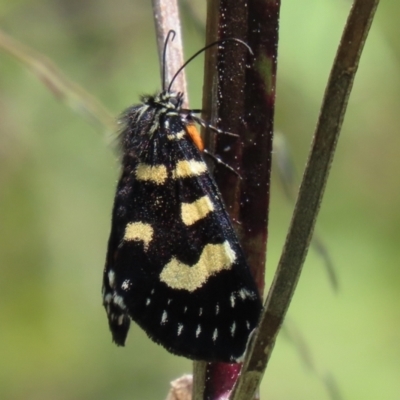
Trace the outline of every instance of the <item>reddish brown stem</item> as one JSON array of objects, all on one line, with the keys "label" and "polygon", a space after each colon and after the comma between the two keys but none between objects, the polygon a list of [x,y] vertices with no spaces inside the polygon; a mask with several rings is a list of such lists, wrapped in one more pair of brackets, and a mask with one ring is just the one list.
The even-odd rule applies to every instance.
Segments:
[{"label": "reddish brown stem", "polygon": [[[235,168],[241,174],[241,179],[223,166],[216,166],[214,174],[231,217],[234,222],[254,277],[261,294],[264,288],[264,279],[269,196],[270,168],[271,163],[277,46],[278,36],[279,1],[253,0],[230,2],[226,0],[209,2],[207,25],[207,42],[233,37],[241,39],[250,46],[254,54],[250,54],[246,48],[235,43],[226,43],[210,51],[206,56],[203,107],[205,114],[204,118],[225,131],[236,133],[240,139],[222,135],[207,137],[208,146],[227,163]],[[240,368],[234,364],[210,364],[207,368],[204,399],[226,399],[239,375]]]}]

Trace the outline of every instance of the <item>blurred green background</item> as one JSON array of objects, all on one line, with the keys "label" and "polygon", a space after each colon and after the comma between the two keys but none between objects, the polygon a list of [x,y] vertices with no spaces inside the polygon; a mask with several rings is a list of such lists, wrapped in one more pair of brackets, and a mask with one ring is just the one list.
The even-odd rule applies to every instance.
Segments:
[{"label": "blurred green background", "polygon": [[[115,185],[119,170],[112,139],[57,99],[35,75],[3,50],[0,54],[0,399],[39,399],[43,400],[86,399],[164,399],[170,381],[191,370],[190,361],[170,355],[152,342],[133,324],[125,349],[112,345],[105,314],[101,305],[100,290]],[[320,257],[311,249],[288,316],[286,331],[278,340],[262,386],[262,399],[330,399],[334,379],[344,399],[400,399],[400,187],[398,177],[400,166],[400,46],[398,20],[400,4],[397,0],[386,0],[381,3],[362,57],[317,226],[335,264],[341,288],[334,293]],[[0,0],[1,28],[11,36],[49,58],[70,78],[104,104],[115,116],[144,93],[152,93],[161,87],[150,2],[142,0]],[[299,172],[304,166],[329,71],[351,2],[340,0],[282,0],[278,71],[276,128],[285,134]],[[267,286],[277,263],[292,210],[273,172]],[[201,106],[202,60],[197,60],[187,69],[192,108]],[[204,40],[188,14],[183,19],[186,58],[200,48]],[[202,1],[192,1],[195,13],[204,21],[205,6]]]}]

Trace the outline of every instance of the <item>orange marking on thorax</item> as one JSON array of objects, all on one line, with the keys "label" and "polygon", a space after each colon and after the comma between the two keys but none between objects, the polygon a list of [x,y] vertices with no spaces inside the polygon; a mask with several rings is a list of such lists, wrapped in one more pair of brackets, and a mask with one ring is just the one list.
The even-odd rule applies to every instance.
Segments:
[{"label": "orange marking on thorax", "polygon": [[204,144],[201,137],[199,132],[195,125],[189,124],[191,125],[186,125],[186,130],[189,135],[198,149],[202,152],[204,149]]}]

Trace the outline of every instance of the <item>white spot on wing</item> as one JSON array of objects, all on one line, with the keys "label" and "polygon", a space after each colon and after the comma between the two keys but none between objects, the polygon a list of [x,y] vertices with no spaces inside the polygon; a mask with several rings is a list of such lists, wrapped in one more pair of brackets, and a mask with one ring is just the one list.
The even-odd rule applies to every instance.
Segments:
[{"label": "white spot on wing", "polygon": [[200,308],[199,311],[199,316],[201,316],[203,312],[203,308]]},{"label": "white spot on wing", "polygon": [[182,332],[183,328],[183,324],[179,323],[178,325],[178,329],[177,334],[179,337]]},{"label": "white spot on wing", "polygon": [[111,288],[115,289],[115,272],[113,270],[109,270],[108,274],[108,278],[109,284]]},{"label": "white spot on wing", "polygon": [[248,330],[250,329],[250,325],[249,321],[246,321],[246,326]]},{"label": "white spot on wing", "polygon": [[164,309],[161,320],[161,325],[165,325],[168,320],[168,316],[166,311]]},{"label": "white spot on wing", "polygon": [[196,338],[198,338],[201,332],[201,326],[200,323],[197,327],[196,332]]},{"label": "white spot on wing", "polygon": [[114,295],[113,298],[113,303],[118,306],[122,309],[125,309],[126,307],[126,305],[125,305],[123,297],[116,295]]},{"label": "white spot on wing", "polygon": [[215,314],[218,315],[220,310],[219,303],[217,303],[216,306],[215,310]]},{"label": "white spot on wing", "polygon": [[213,333],[212,340],[215,342],[217,340],[218,336],[218,329],[216,328]]},{"label": "white spot on wing", "polygon": [[121,289],[126,291],[130,289],[129,288],[131,285],[131,281],[129,279],[125,279],[127,280],[124,280],[121,286]]},{"label": "white spot on wing", "polygon": [[233,337],[235,333],[236,329],[236,324],[235,320],[232,324],[230,330],[232,338]]},{"label": "white spot on wing", "polygon": [[151,299],[149,298],[147,298],[146,301],[146,306],[147,306],[151,303]]},{"label": "white spot on wing", "polygon": [[243,301],[244,300],[247,298],[254,299],[256,298],[256,297],[255,293],[244,288],[243,288],[239,291],[239,295]]},{"label": "white spot on wing", "polygon": [[234,308],[235,306],[235,295],[233,292],[230,297],[231,307]]},{"label": "white spot on wing", "polygon": [[104,297],[104,303],[109,304],[110,304],[110,301],[111,303],[113,297],[111,293],[107,293]]}]

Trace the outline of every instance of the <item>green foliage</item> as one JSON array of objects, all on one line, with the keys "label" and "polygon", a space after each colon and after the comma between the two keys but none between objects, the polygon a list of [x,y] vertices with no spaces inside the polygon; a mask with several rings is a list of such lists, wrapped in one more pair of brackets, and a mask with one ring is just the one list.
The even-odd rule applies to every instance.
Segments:
[{"label": "green foliage", "polygon": [[[103,131],[60,102],[29,70],[8,54],[0,52],[0,280],[0,399],[160,399],[165,397],[169,381],[190,370],[190,362],[170,355],[147,339],[138,327],[131,330],[126,349],[113,346],[101,300],[100,291],[115,183],[118,175],[114,139],[103,140]],[[395,399],[399,391],[398,371],[400,324],[398,314],[399,290],[400,189],[396,172],[400,169],[399,71],[400,45],[396,35],[400,5],[394,0],[383,2],[363,54],[318,223],[318,230],[328,247],[337,269],[340,285],[339,294],[332,292],[319,258],[311,251],[289,314],[307,342],[320,376],[334,375],[344,397],[358,399]],[[0,0],[3,28],[8,34],[51,59],[64,73],[105,105],[115,116],[143,93],[152,93],[161,86],[150,3],[146,1],[18,1]],[[286,135],[299,170],[304,164],[330,67],[351,2],[307,1],[288,0],[282,4],[277,93],[276,127]],[[262,390],[268,398],[329,399],[324,386],[302,363],[290,341],[282,337],[278,341]],[[279,256],[291,211],[278,185],[273,185],[268,248],[268,286]],[[192,107],[200,107],[202,64],[198,62],[188,70]],[[202,45],[201,37],[189,27],[184,33],[186,54],[190,55]]]}]

